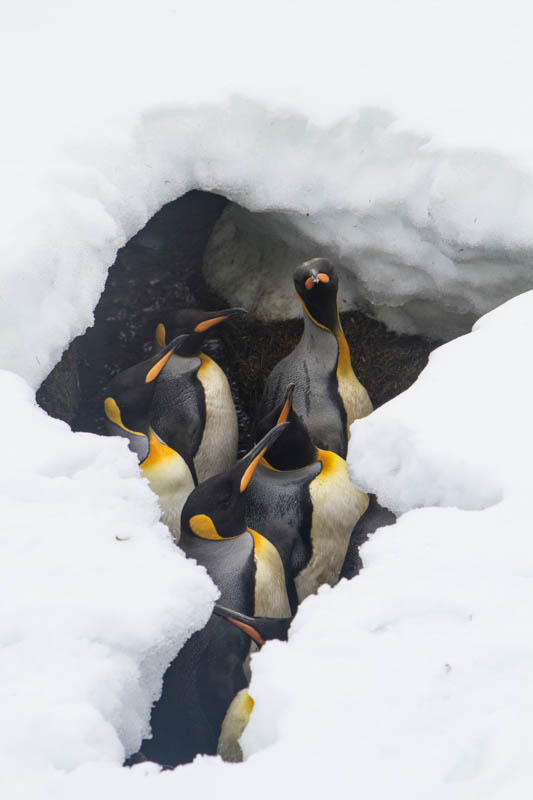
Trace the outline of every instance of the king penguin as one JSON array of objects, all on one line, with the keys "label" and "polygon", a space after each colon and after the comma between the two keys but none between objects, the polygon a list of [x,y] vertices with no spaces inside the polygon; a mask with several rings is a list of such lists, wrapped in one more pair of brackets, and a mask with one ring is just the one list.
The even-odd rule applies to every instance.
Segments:
[{"label": "king penguin", "polygon": [[337,582],[344,563],[353,528],[368,507],[368,496],[349,481],[347,462],[334,452],[320,449],[314,445],[305,426],[293,407],[294,384],[289,384],[280,403],[258,423],[256,430],[257,438],[276,424],[287,423],[284,431],[274,443],[255,471],[246,495],[246,521],[252,527],[257,527],[277,548],[284,564],[287,586],[293,613],[295,608],[292,586],[294,581],[298,603],[325,583],[333,585]]},{"label": "king penguin", "polygon": [[[254,701],[246,687],[237,693],[229,706],[223,721],[217,747],[217,754],[221,756],[223,760],[231,762],[240,762],[244,759],[239,740],[250,719],[254,705]],[[243,631],[261,648],[269,640],[276,639],[286,641],[288,637],[288,631],[293,617],[278,619],[268,618],[250,617],[235,611],[216,604],[213,613],[225,619]]]},{"label": "king penguin", "polygon": [[162,513],[161,518],[168,526],[177,542],[179,540],[181,511],[186,499],[193,489],[197,482],[188,433],[183,420],[177,420],[174,414],[171,426],[163,410],[158,411],[157,419],[153,420],[152,409],[157,382],[163,369],[175,352],[186,346],[189,336],[183,335],[176,338],[155,355],[127,369],[113,378],[110,385],[109,393],[104,402],[107,430],[110,435],[117,435],[127,438],[130,448],[137,454],[142,470],[152,489],[158,496]]},{"label": "king penguin", "polygon": [[[265,450],[283,431],[281,424],[269,432],[249,453],[230,469],[201,483],[189,496],[182,513],[180,545],[187,555],[205,567],[220,591],[220,604],[248,617],[286,618],[291,616],[281,559],[275,547],[266,538],[246,527],[243,495]],[[191,760],[199,753],[216,753],[222,723],[232,700],[248,683],[245,665],[250,649],[251,640],[247,632],[214,614],[203,629],[190,638],[165,674],[162,695],[152,714],[153,739],[144,741],[141,751],[150,759],[173,765]]]},{"label": "king penguin", "polygon": [[303,421],[317,447],[346,457],[350,425],[354,420],[368,415],[373,409],[367,392],[355,375],[351,363],[348,344],[343,332],[337,308],[338,277],[333,264],[326,258],[315,258],[300,265],[293,274],[295,288],[304,308],[304,331],[295,349],[275,366],[267,380],[255,419],[260,419],[279,403],[289,382],[295,382],[294,408]]},{"label": "king penguin", "polygon": [[215,326],[235,315],[247,312],[242,307],[215,311],[204,311],[196,309],[181,309],[174,312],[157,325],[155,336],[154,349],[159,350],[165,346],[167,326],[174,336],[186,333],[190,334],[186,345],[168,361],[163,370],[156,386],[152,408],[154,420],[162,413],[172,428],[172,408],[189,431],[191,451],[199,483],[227,469],[235,463],[237,456],[238,432],[237,416],[227,377],[217,363],[201,350],[207,333]]}]

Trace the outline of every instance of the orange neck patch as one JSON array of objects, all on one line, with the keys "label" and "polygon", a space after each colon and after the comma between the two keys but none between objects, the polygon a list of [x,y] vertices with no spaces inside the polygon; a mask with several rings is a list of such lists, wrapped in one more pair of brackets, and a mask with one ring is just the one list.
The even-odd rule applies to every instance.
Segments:
[{"label": "orange neck patch", "polygon": [[208,356],[202,352],[201,352],[199,357],[201,362],[200,366],[197,373],[205,373],[214,363],[212,359]]},{"label": "orange neck patch", "polygon": [[347,341],[342,330],[338,310],[337,313],[337,324],[333,332],[326,326],[318,322],[310,313],[302,299],[300,298],[306,314],[317,326],[335,335],[338,345],[337,375],[344,375],[353,372],[349,348]]},{"label": "orange neck patch", "polygon": [[166,346],[166,331],[165,327],[163,323],[159,323],[156,328],[155,337],[158,345],[163,348]]},{"label": "orange neck patch", "polygon": [[142,469],[150,469],[160,465],[168,459],[179,457],[177,453],[160,439],[154,431],[150,427],[149,432],[149,452],[147,457],[142,464]]},{"label": "orange neck patch", "polygon": [[265,543],[268,542],[261,534],[254,530],[248,527],[247,530],[252,536],[254,541],[254,549],[256,554],[260,556],[261,550],[265,548]]},{"label": "orange neck patch", "polygon": [[337,455],[331,451],[323,450],[318,449],[318,453],[317,460],[322,463],[322,469],[320,474],[325,476],[329,472],[333,471],[335,467],[337,459]]},{"label": "orange neck patch", "polygon": [[338,324],[335,333],[337,340],[339,349],[337,367],[337,375],[344,375],[353,371],[348,343],[343,333],[338,314],[337,313]]}]

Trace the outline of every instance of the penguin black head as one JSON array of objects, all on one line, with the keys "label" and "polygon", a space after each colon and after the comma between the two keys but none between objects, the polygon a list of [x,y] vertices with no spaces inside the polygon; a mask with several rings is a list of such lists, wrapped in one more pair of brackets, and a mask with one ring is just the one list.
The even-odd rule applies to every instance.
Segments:
[{"label": "penguin black head", "polygon": [[247,313],[245,308],[233,308],[214,311],[205,311],[198,309],[187,308],[189,309],[178,309],[165,315],[163,321],[158,324],[155,333],[154,348],[160,349],[165,347],[167,336],[167,328],[173,336],[188,333],[189,338],[185,347],[181,349],[179,355],[187,357],[199,356],[206,336],[211,329],[233,316]]},{"label": "penguin black head", "polygon": [[317,456],[317,448],[313,443],[305,426],[301,419],[295,411],[292,403],[295,384],[290,382],[287,387],[282,401],[258,422],[256,426],[256,438],[261,437],[274,426],[287,422],[288,424],[283,433],[269,448],[267,460],[268,464],[278,470],[291,470],[303,468],[314,462]]},{"label": "penguin black head", "polygon": [[181,519],[181,531],[192,533],[201,538],[215,540],[225,539],[240,535],[246,530],[244,493],[250,482],[254,471],[267,449],[283,432],[285,425],[278,425],[269,431],[254,448],[232,467],[224,472],[210,478],[199,485],[189,496],[183,508]]},{"label": "penguin black head", "polygon": [[299,265],[293,275],[294,285],[307,313],[314,321],[334,332],[338,324],[337,306],[336,302],[338,287],[338,277],[334,265],[326,258],[316,258]]},{"label": "penguin black head", "polygon": [[114,377],[110,383],[109,393],[104,402],[105,415],[111,422],[120,427],[126,427],[138,430],[145,427],[145,422],[154,393],[156,379],[171,356],[175,351],[180,352],[187,342],[188,336],[184,335],[175,338],[159,352],[155,355],[125,370]]}]

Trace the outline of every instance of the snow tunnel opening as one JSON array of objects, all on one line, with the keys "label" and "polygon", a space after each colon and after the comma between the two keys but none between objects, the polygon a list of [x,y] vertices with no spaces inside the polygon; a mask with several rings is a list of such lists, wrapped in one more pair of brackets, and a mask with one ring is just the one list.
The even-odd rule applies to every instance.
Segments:
[{"label": "snow tunnel opening", "polygon": [[[251,423],[266,378],[275,364],[292,350],[299,338],[303,325],[292,285],[292,270],[302,261],[320,255],[336,256],[283,224],[283,215],[275,212],[250,212],[213,193],[193,190],[163,207],[118,253],[95,311],[95,325],[73,342],[38,392],[37,401],[50,414],[68,421],[74,430],[105,434],[103,403],[111,377],[149,355],[159,313],[181,307],[216,309],[240,304],[250,309],[247,317],[225,323],[208,341],[204,350],[222,366],[229,378],[239,420],[239,451],[241,455],[252,446]],[[343,328],[350,347],[353,368],[368,391],[375,409],[409,387],[424,368],[431,350],[440,343],[422,337],[396,334],[361,310],[347,307],[343,295],[343,271],[340,263],[339,303]],[[359,571],[358,551],[353,549],[341,575],[350,578]],[[372,527],[362,530],[362,542],[370,530],[391,522],[389,511],[384,517],[376,516]],[[269,314],[261,310],[263,303],[269,304]]]},{"label": "snow tunnel opening", "polygon": [[372,317],[368,303],[364,311],[349,307],[345,293],[353,295],[354,278],[342,268],[342,260],[311,239],[286,226],[279,212],[251,212],[214,193],[194,190],[165,205],[120,249],[108,275],[105,288],[96,307],[94,325],[74,340],[38,391],[36,400],[50,415],[67,421],[74,430],[105,433],[103,401],[111,377],[149,354],[154,332],[161,312],[180,307],[220,308],[241,304],[248,308],[248,316],[224,323],[208,341],[205,350],[227,370],[239,414],[240,452],[245,452],[251,444],[248,428],[266,379],[274,365],[294,347],[302,330],[301,310],[292,286],[292,271],[299,262],[320,255],[329,255],[340,268],[339,309],[355,372],[367,388],[375,409],[409,387],[425,367],[430,352],[442,342],[415,335],[397,334]]}]

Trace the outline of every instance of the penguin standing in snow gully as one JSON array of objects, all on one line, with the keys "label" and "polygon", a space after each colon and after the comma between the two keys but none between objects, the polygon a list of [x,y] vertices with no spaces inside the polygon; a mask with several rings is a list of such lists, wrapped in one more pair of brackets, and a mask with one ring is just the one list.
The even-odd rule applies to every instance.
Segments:
[{"label": "penguin standing in snow gully", "polygon": [[190,334],[186,344],[168,360],[161,373],[155,389],[151,412],[154,423],[164,438],[168,427],[172,429],[177,424],[185,426],[189,434],[191,451],[199,483],[227,469],[235,463],[237,455],[238,433],[237,415],[226,375],[214,360],[201,351],[207,333],[223,321],[238,314],[247,313],[242,307],[213,311],[204,311],[196,309],[180,309],[166,316],[164,321],[157,324],[154,346],[156,352],[165,347],[167,326],[174,336],[186,333]]},{"label": "penguin standing in snow gully", "polygon": [[104,401],[107,431],[111,435],[117,435],[127,438],[130,447],[137,455],[142,469],[153,491],[158,495],[162,513],[161,520],[166,523],[178,542],[180,533],[179,525],[182,507],[197,482],[188,433],[182,421],[173,419],[173,425],[167,424],[167,416],[163,409],[159,409],[156,421],[152,418],[151,411],[156,385],[162,371],[175,351],[187,346],[188,335],[177,337],[152,357],[127,369],[113,378],[110,384],[109,396]]},{"label": "penguin standing in snow gully", "polygon": [[280,403],[257,424],[256,433],[258,438],[275,425],[288,423],[283,432],[273,444],[255,471],[246,494],[246,521],[251,527],[259,529],[277,548],[284,564],[287,587],[293,613],[296,609],[294,593],[295,586],[298,603],[325,583],[333,585],[339,580],[353,528],[368,507],[369,497],[349,480],[347,462],[334,452],[318,449],[313,443],[306,428],[295,411],[292,403],[294,384],[289,384]]},{"label": "penguin standing in snow gully", "polygon": [[[244,495],[254,471],[268,446],[283,433],[284,426],[280,425],[270,431],[249,453],[230,469],[205,481],[191,493],[182,511],[180,545],[187,555],[205,567],[221,593],[220,604],[248,617],[287,618],[291,616],[281,559],[275,547],[266,538],[246,527]],[[251,644],[249,632],[213,614],[205,628],[192,636],[167,671],[164,680],[162,697],[154,708],[151,722],[154,738],[143,743],[142,752],[147,758],[166,764],[174,765],[192,760],[197,753],[216,753],[221,727],[230,704],[239,691],[247,686],[248,680],[245,667]]]},{"label": "penguin standing in snow gully", "polygon": [[349,427],[354,420],[368,415],[373,409],[368,394],[353,372],[348,345],[342,329],[337,307],[338,278],[334,266],[328,259],[316,258],[299,265],[293,276],[295,287],[304,309],[304,331],[295,349],[275,366],[267,380],[255,419],[259,420],[281,401],[287,384],[294,381],[294,408],[306,426],[314,443],[321,449],[332,451],[345,458],[347,453]]},{"label": "penguin standing in snow gully", "polygon": [[[239,740],[249,721],[254,705],[254,701],[245,687],[235,695],[225,715],[222,725],[217,747],[217,752],[225,761],[238,762],[243,761],[243,755]],[[260,647],[268,641],[274,639],[286,641],[288,636],[288,631],[293,617],[278,619],[271,618],[249,617],[216,604],[213,613],[225,619],[243,631]]]}]

